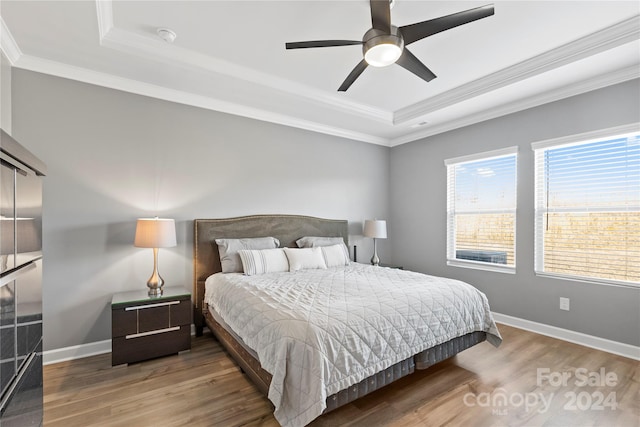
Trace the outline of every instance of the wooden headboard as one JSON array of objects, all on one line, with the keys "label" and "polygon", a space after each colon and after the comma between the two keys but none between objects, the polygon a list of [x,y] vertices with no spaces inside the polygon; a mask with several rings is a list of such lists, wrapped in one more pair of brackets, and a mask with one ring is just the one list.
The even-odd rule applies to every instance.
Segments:
[{"label": "wooden headboard", "polygon": [[305,236],[342,237],[348,246],[348,222],[344,220],[335,220],[295,215],[255,215],[241,217],[218,219],[194,219],[194,286],[193,290],[194,300],[194,320],[197,335],[201,335],[204,321],[202,312],[204,305],[205,280],[211,275],[221,271],[219,255],[215,239],[222,238],[274,237],[278,239],[281,247],[297,247],[296,240]]}]

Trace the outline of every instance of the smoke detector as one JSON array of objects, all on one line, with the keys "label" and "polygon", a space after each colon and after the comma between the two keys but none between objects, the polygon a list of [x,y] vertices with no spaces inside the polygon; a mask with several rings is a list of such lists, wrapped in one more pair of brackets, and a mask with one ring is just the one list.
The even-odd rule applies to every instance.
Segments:
[{"label": "smoke detector", "polygon": [[173,30],[166,28],[158,28],[157,31],[157,35],[166,42],[169,43],[173,43],[177,36],[175,32]]}]

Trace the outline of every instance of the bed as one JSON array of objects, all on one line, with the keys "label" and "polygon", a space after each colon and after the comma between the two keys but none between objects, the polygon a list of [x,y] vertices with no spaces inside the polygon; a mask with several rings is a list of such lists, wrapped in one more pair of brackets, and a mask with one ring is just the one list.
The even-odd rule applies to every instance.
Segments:
[{"label": "bed", "polygon": [[[324,269],[301,269],[294,272],[274,272],[249,276],[239,273],[223,273],[216,239],[275,238],[281,247],[297,248],[296,241],[305,236],[333,237],[348,241],[348,221],[292,215],[256,215],[236,218],[214,219],[198,219],[194,221],[194,321],[198,336],[206,325],[257,387],[274,405],[276,418],[284,427],[306,425],[318,416],[359,398],[419,369],[424,369],[485,340],[497,346],[501,340],[484,295],[471,286],[461,282],[405,271],[353,263]],[[431,309],[425,309],[425,298],[430,301]]]}]

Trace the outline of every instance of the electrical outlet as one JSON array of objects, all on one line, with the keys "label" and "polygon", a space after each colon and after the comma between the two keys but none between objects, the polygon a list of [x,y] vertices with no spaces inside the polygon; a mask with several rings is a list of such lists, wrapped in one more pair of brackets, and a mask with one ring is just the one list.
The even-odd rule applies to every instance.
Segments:
[{"label": "electrical outlet", "polygon": [[570,299],[565,297],[560,297],[560,309],[562,310],[569,311],[570,309]]}]

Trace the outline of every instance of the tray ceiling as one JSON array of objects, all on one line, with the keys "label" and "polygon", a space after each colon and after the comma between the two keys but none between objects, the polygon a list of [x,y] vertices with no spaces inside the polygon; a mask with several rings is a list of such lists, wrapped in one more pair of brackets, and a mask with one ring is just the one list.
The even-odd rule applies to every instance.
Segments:
[{"label": "tray ceiling", "polygon": [[[640,77],[640,3],[633,1],[494,1],[495,15],[433,36],[410,45],[412,53],[439,76],[428,84],[395,64],[385,68],[369,67],[345,94],[336,89],[362,57],[361,45],[285,51],[284,42],[325,39],[359,39],[371,25],[368,1],[109,1],[26,1],[4,0],[0,3],[1,47],[13,66],[172,101],[388,146],[392,146],[616,83]],[[424,1],[396,0],[391,13],[393,25],[400,26],[449,14],[490,3],[471,1]],[[164,41],[156,33],[158,28],[171,28],[178,36],[172,44]]]}]

